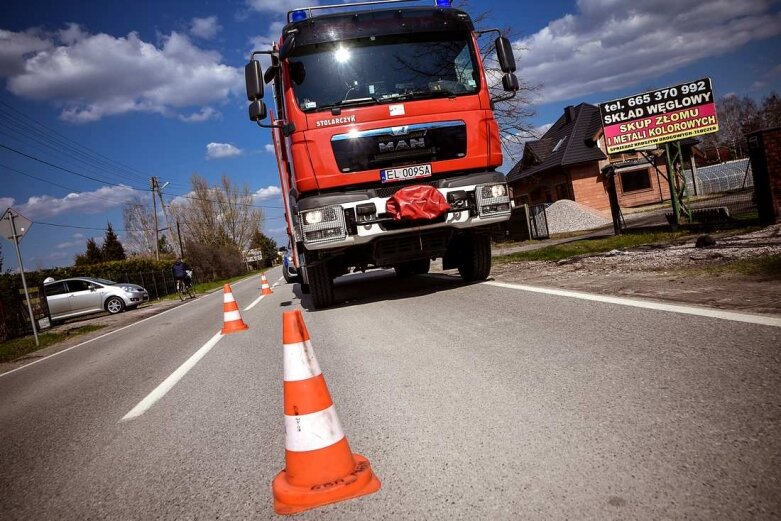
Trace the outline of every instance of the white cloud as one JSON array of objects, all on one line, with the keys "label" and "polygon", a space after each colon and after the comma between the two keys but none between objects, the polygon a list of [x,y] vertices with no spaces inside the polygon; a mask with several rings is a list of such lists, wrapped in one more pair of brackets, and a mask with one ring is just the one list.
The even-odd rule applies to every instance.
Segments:
[{"label": "white cloud", "polygon": [[0,214],[4,213],[7,209],[8,208],[13,207],[15,200],[14,198],[6,197],[0,197]]},{"label": "white cloud", "polygon": [[269,153],[275,153],[275,148],[273,144],[266,144],[264,147],[265,151]]},{"label": "white cloud", "polygon": [[7,77],[24,71],[25,60],[32,54],[52,48],[52,44],[40,30],[35,28],[22,32],[14,32],[0,29],[0,77]]},{"label": "white cloud", "polygon": [[217,143],[214,142],[207,144],[207,159],[220,159],[239,155],[243,152],[238,148],[231,144],[225,143]]},{"label": "white cloud", "polygon": [[781,34],[781,14],[772,9],[773,2],[765,0],[692,0],[686,3],[675,0],[653,0],[642,2],[619,2],[615,0],[577,0],[578,12],[553,21],[532,36],[514,42],[517,56],[521,58],[518,72],[529,82],[543,84],[540,102],[547,103],[652,82],[661,75],[678,69],[699,59],[716,56],[733,50],[751,41]]},{"label": "white cloud", "polygon": [[75,247],[80,247],[84,246],[85,242],[83,239],[81,240],[68,241],[60,243],[55,246],[56,249],[67,249]]},{"label": "white cloud", "polygon": [[197,112],[195,112],[188,115],[179,115],[178,118],[182,121],[192,123],[202,122],[215,119],[221,119],[221,113],[211,107],[207,106],[202,108]]},{"label": "white cloud", "polygon": [[192,19],[190,27],[190,33],[194,36],[204,39],[209,40],[213,39],[222,28],[219,24],[216,16],[208,16],[210,17],[200,18],[196,17]]},{"label": "white cloud", "polygon": [[238,92],[242,84],[240,70],[222,63],[219,52],[202,49],[194,45],[187,35],[174,32],[162,37],[160,46],[145,42],[134,31],[123,37],[86,33],[78,25],[72,24],[59,32],[44,34],[3,32],[0,36],[0,75],[7,77],[7,89],[18,96],[36,100],[52,101],[62,106],[61,118],[75,122],[94,121],[110,115],[141,111],[173,116],[181,108],[206,105],[224,100],[233,92]]},{"label": "white cloud", "polygon": [[271,199],[279,196],[282,192],[279,186],[269,186],[268,187],[262,188],[256,191],[253,195],[256,201],[261,201]]},{"label": "white cloud", "polygon": [[285,14],[290,11],[302,6],[302,4],[311,5],[317,5],[318,1],[301,2],[298,0],[247,0],[246,3],[250,9],[261,12],[268,12]]},{"label": "white cloud", "polygon": [[45,218],[65,213],[97,214],[117,207],[137,197],[142,196],[143,192],[127,186],[121,185],[112,187],[105,186],[90,192],[71,193],[61,198],[45,195],[30,197],[27,202],[18,207],[19,212],[31,219]]},{"label": "white cloud", "polygon": [[76,239],[81,239],[85,237],[82,233],[75,233],[71,236]]}]

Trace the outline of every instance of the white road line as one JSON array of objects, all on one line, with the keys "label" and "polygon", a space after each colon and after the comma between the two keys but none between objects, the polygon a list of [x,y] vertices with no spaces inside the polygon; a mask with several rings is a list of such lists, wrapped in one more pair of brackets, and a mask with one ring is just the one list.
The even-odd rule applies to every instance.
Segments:
[{"label": "white road line", "polygon": [[688,306],[684,305],[666,304],[657,302],[617,297],[606,296],[574,291],[547,288],[515,284],[493,281],[487,281],[482,284],[505,288],[587,300],[641,308],[672,312],[762,325],[777,327],[781,327],[781,318],[759,315]]},{"label": "white road line", "polygon": [[[139,321],[105,333],[97,337],[88,340],[63,350],[14,369],[1,374],[0,373],[0,378],[29,367],[41,362],[62,354],[82,346],[137,325],[175,310],[198,301],[199,300],[193,300],[154,315],[150,316]],[[211,295],[204,295],[207,297]]]},{"label": "white road line", "polygon": [[120,422],[129,420],[137,417],[143,414],[165,395],[168,391],[176,385],[180,379],[186,375],[188,371],[198,363],[219,341],[223,336],[221,332],[218,332],[205,344],[148,395],[142,400],[121,419]]},{"label": "white road line", "polygon": [[251,309],[261,301],[265,296],[266,295],[262,295],[259,297],[248,306],[244,309],[244,311],[248,311]]}]

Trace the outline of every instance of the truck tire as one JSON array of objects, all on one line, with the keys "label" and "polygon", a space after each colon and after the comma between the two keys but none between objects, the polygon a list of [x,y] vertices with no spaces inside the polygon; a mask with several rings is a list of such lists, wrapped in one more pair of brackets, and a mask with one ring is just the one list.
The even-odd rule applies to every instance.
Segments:
[{"label": "truck tire", "polygon": [[333,280],[329,274],[328,265],[324,262],[311,267],[307,267],[307,272],[309,280],[309,288],[311,292],[312,303],[315,309],[321,309],[332,305],[334,301]]},{"label": "truck tire", "polygon": [[465,237],[464,248],[461,254],[458,270],[463,280],[469,282],[473,281],[484,280],[489,276],[491,269],[491,249],[490,236],[481,234],[476,234]]}]

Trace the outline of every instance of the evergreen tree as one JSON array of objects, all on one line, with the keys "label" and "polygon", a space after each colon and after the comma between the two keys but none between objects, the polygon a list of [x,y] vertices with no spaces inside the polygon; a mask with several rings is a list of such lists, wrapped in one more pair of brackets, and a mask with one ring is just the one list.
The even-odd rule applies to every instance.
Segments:
[{"label": "evergreen tree", "polygon": [[85,253],[76,255],[75,260],[75,265],[87,265],[100,263],[104,260],[102,251],[93,238],[89,238],[86,243],[86,249]]},{"label": "evergreen tree", "polygon": [[262,253],[263,258],[262,262],[264,266],[271,267],[278,257],[277,250],[277,245],[275,241],[266,236],[257,229],[253,234],[250,243],[250,249],[260,249]]},{"label": "evergreen tree", "polygon": [[102,250],[103,261],[124,260],[126,256],[124,249],[113,229],[111,224],[109,221],[105,234]]}]

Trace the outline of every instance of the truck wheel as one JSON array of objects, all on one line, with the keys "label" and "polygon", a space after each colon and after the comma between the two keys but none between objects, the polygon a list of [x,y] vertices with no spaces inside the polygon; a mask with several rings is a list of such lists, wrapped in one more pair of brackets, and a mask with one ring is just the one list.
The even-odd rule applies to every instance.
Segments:
[{"label": "truck wheel", "polygon": [[328,270],[328,266],[325,262],[312,267],[307,267],[312,300],[313,305],[315,309],[321,309],[332,305],[334,301],[333,282]]},{"label": "truck wheel", "polygon": [[468,282],[486,279],[490,273],[491,267],[491,250],[490,237],[487,235],[472,235],[467,237],[464,243],[464,249],[462,250],[458,269],[463,280]]}]

